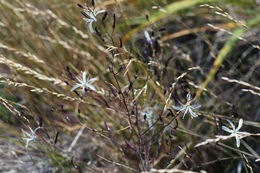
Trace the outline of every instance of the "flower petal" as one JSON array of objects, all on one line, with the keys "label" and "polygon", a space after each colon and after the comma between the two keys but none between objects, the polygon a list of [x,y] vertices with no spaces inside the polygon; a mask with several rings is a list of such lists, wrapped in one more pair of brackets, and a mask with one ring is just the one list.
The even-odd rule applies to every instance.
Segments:
[{"label": "flower petal", "polygon": [[173,109],[180,111],[184,110],[183,109],[182,107],[178,107],[173,105],[173,107],[172,105]]},{"label": "flower petal", "polygon": [[89,28],[91,33],[94,33],[94,30],[92,25],[93,21],[89,22]]},{"label": "flower petal", "polygon": [[184,114],[182,118],[183,120],[188,111],[188,109],[185,109],[185,110]]},{"label": "flower petal", "polygon": [[85,13],[89,16],[90,16],[92,12],[90,11],[85,11]]},{"label": "flower petal", "polygon": [[26,143],[25,147],[28,148],[28,147],[30,140],[27,140]]},{"label": "flower petal", "polygon": [[34,134],[34,132],[31,127],[28,127],[32,134],[33,132]]},{"label": "flower petal", "polygon": [[200,104],[197,104],[189,106],[193,109],[197,109],[201,107],[201,105]]},{"label": "flower petal", "polygon": [[29,138],[33,137],[32,136],[32,135],[25,131],[23,131],[24,137]]},{"label": "flower petal", "polygon": [[190,93],[188,93],[186,97],[188,103],[190,101],[191,97]]},{"label": "flower petal", "polygon": [[241,128],[243,123],[243,119],[239,119],[239,123],[237,129],[236,127],[236,131],[237,131]]},{"label": "flower petal", "polygon": [[76,90],[78,88],[83,86],[81,84],[77,84],[74,86],[73,87],[71,90],[72,91]]},{"label": "flower petal", "polygon": [[93,13],[95,13],[95,16],[99,15],[98,14],[106,12],[106,10],[99,10]]},{"label": "flower petal", "polygon": [[100,78],[96,77],[94,78],[92,78],[87,81],[88,83],[92,83],[98,80]]},{"label": "flower petal", "polygon": [[38,127],[32,132],[35,134],[37,130],[38,130],[42,127]]},{"label": "flower petal", "polygon": [[152,128],[153,124],[153,123],[152,119],[148,119],[148,127],[151,128]]},{"label": "flower petal", "polygon": [[179,104],[183,107],[185,107],[184,103],[183,105],[179,100],[177,100]]},{"label": "flower petal", "polygon": [[236,145],[239,149],[240,144],[240,140],[238,136],[235,136],[236,141]]},{"label": "flower petal", "polygon": [[229,120],[226,121],[231,125],[231,126],[233,130],[234,131],[235,131],[235,127],[233,123]]},{"label": "flower petal", "polygon": [[191,118],[197,118],[199,116],[194,112],[191,110],[193,109],[189,109],[189,113],[191,114]]},{"label": "flower petal", "polygon": [[85,86],[90,89],[94,91],[96,91],[96,89],[93,85],[86,83]]},{"label": "flower petal", "polygon": [[82,79],[85,84],[86,82],[86,80],[87,72],[84,71],[82,75]]},{"label": "flower petal", "polygon": [[97,21],[96,20],[95,12],[93,11],[91,12],[89,12],[89,16],[93,21]]},{"label": "flower petal", "polygon": [[150,36],[148,32],[148,31],[145,30],[144,33],[146,40],[149,44],[152,44],[152,41]]},{"label": "flower petal", "polygon": [[84,95],[85,92],[85,88],[87,87],[82,87],[82,92]]},{"label": "flower petal", "polygon": [[79,83],[83,83],[83,82],[80,78],[76,77],[76,79],[77,79]]},{"label": "flower petal", "polygon": [[231,133],[234,132],[225,126],[222,126],[222,130],[226,131],[227,132]]},{"label": "flower petal", "polygon": [[85,18],[82,19],[87,23],[93,22],[93,19]]}]

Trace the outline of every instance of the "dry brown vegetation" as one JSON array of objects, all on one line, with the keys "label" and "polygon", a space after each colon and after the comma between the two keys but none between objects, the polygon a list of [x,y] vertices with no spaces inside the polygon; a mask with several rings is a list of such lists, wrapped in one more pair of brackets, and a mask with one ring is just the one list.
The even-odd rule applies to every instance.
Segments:
[{"label": "dry brown vegetation", "polygon": [[[47,0],[0,0],[0,157],[0,172],[147,172],[227,172],[258,172],[260,160],[259,134],[260,122],[260,52],[259,42],[260,28],[259,1],[207,0],[109,0],[105,1]],[[244,120],[241,130],[249,133],[239,136],[241,143],[239,149],[236,145],[235,137],[222,130],[223,125],[228,126],[227,119],[237,124],[240,118]],[[96,90],[71,90],[78,82],[77,78],[81,78],[85,70],[91,78],[99,77],[93,84]],[[89,30],[89,25],[84,23],[82,12],[86,12],[95,6],[95,10],[105,9],[107,13],[99,14],[92,27],[97,28],[93,34]],[[191,94],[191,105],[200,104],[201,108],[193,110],[198,117],[192,118],[189,111],[183,119],[183,112],[172,107],[187,103],[187,93]],[[35,132],[36,138],[25,147],[24,133],[38,128]],[[151,118],[147,113],[152,110]]]}]

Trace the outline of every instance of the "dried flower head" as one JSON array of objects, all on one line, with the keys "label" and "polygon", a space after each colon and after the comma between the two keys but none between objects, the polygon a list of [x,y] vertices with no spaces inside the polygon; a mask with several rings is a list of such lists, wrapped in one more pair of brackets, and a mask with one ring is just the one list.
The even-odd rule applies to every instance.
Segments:
[{"label": "dried flower head", "polygon": [[191,97],[189,92],[186,97],[187,101],[186,104],[182,104],[181,102],[178,103],[182,106],[178,107],[173,105],[173,109],[178,110],[176,111],[184,112],[182,119],[183,118],[184,118],[187,113],[189,112],[191,116],[191,118],[195,118],[199,116],[192,110],[200,108],[202,106],[198,104],[191,105],[192,102]]},{"label": "dried flower head", "polygon": [[78,82],[71,90],[72,91],[76,90],[78,88],[82,88],[82,91],[84,94],[85,90],[85,89],[89,89],[95,91],[96,91],[96,89],[94,85],[91,84],[98,80],[98,77],[92,78],[87,78],[87,72],[83,72],[82,77],[82,79],[77,78]]}]

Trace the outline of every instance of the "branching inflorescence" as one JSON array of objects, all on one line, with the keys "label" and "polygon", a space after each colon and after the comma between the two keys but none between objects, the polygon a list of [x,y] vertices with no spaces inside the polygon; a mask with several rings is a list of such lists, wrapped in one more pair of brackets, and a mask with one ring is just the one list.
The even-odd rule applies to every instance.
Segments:
[{"label": "branching inflorescence", "polygon": [[[192,98],[192,94],[188,92],[186,96],[185,103],[178,100],[176,104],[172,104],[173,97],[175,92],[192,91],[191,87],[200,88],[191,81],[182,86],[183,90],[179,90],[178,85],[186,77],[192,77],[188,72],[192,69],[203,69],[199,66],[192,67],[187,70],[186,66],[182,66],[182,72],[179,77],[173,76],[174,82],[170,85],[170,81],[166,79],[168,75],[179,74],[172,71],[171,65],[175,63],[175,57],[168,56],[161,42],[161,31],[155,26],[148,28],[141,32],[140,47],[136,46],[134,40],[131,45],[123,35],[117,32],[117,21],[121,22],[123,17],[115,13],[107,16],[107,10],[95,10],[95,5],[91,8],[79,5],[84,16],[83,20],[88,26],[90,36],[82,38],[91,38],[92,44],[83,40],[71,40],[68,44],[65,40],[54,39],[50,36],[41,36],[40,38],[52,44],[58,44],[68,51],[76,54],[75,58],[92,61],[88,64],[76,65],[68,62],[67,67],[72,67],[72,71],[67,70],[67,78],[62,75],[62,80],[44,75],[41,69],[33,70],[26,66],[0,55],[0,62],[19,72],[19,71],[38,79],[56,84],[52,88],[48,86],[38,87],[24,83],[19,83],[14,80],[5,80],[0,83],[21,87],[27,87],[29,91],[39,95],[43,92],[61,99],[59,104],[61,108],[50,112],[65,115],[64,121],[59,118],[54,119],[55,123],[63,127],[68,127],[73,130],[81,128],[67,151],[71,151],[84,133],[84,129],[110,140],[113,145],[105,146],[110,148],[105,151],[110,151],[117,147],[125,153],[125,157],[135,161],[134,170],[130,167],[132,163],[125,161],[133,171],[139,166],[139,171],[149,171],[160,165],[173,167],[176,160],[181,167],[181,155],[185,156],[193,162],[193,157],[187,149],[182,149],[180,145],[193,144],[192,139],[187,137],[185,142],[179,133],[186,132],[185,136],[192,135],[202,137],[200,132],[189,133],[188,127],[195,122],[192,119],[205,114],[197,110],[202,106],[194,101],[199,97]],[[218,136],[212,139],[206,139],[194,147],[218,142],[235,137],[236,146],[240,148],[240,138],[249,136],[247,132],[240,132],[244,119],[240,119],[237,127],[228,120],[231,129],[223,125],[221,129],[231,134],[224,136]],[[25,147],[29,147],[30,143],[40,138],[44,139],[37,130],[44,126],[40,125],[33,130],[30,126],[27,131],[22,130]],[[79,69],[84,69],[85,65],[94,72],[103,71],[105,82],[96,77],[92,77],[85,70],[80,77],[75,78],[73,72],[77,73]],[[21,55],[38,64],[45,64],[29,54],[10,48],[3,43],[2,49]],[[99,30],[94,26],[100,22],[99,17],[103,12],[102,26],[108,27],[103,30]],[[187,123],[179,123],[188,113],[191,118]],[[107,87],[97,87],[96,82],[109,84],[110,91]],[[83,95],[89,92],[89,97],[83,97],[76,91],[82,91]],[[4,103],[6,108],[13,110],[12,105]],[[129,28],[134,27],[135,22],[129,21]],[[96,57],[103,58],[101,63],[97,63]],[[212,119],[200,117],[213,124]],[[73,92],[78,95],[74,97],[67,96]],[[52,68],[48,68],[47,74],[52,74]],[[193,59],[185,53],[186,60]],[[58,132],[53,143],[58,142]],[[124,26],[118,24],[118,28],[123,30]],[[109,19],[113,20],[110,24],[113,29],[109,28]],[[64,87],[55,90],[56,85]],[[74,127],[69,127],[67,123],[71,123]],[[87,49],[80,51],[84,45]],[[69,80],[74,80],[73,86]],[[77,103],[74,108],[71,103]],[[106,6],[102,4],[98,8]],[[77,47],[77,43],[83,46]],[[251,86],[250,89],[258,89]],[[85,104],[91,102],[96,104]],[[67,84],[71,89],[66,88]],[[64,100],[70,104],[65,104]],[[216,115],[216,125],[218,120]]]}]

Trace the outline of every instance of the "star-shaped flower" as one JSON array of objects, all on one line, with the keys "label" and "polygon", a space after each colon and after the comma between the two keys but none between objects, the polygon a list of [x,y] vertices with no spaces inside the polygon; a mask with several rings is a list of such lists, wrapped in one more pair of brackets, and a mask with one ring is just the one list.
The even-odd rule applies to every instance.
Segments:
[{"label": "star-shaped flower", "polygon": [[182,106],[180,107],[178,107],[173,105],[173,109],[178,110],[176,111],[184,112],[182,119],[183,118],[184,118],[188,111],[190,113],[191,117],[191,118],[195,118],[199,116],[193,111],[193,109],[197,109],[201,107],[201,105],[197,104],[191,105],[192,102],[191,99],[190,93],[188,93],[186,97],[187,101],[186,104],[182,104],[181,102],[178,103]]},{"label": "star-shaped flower", "polygon": [[239,119],[239,122],[237,128],[235,128],[234,124],[229,120],[226,121],[230,124],[230,127],[231,125],[232,129],[227,128],[229,127],[223,126],[222,125],[222,129],[227,132],[231,134],[229,135],[234,135],[234,136],[236,140],[236,146],[239,147],[240,145],[240,140],[239,135],[249,134],[246,132],[239,132],[240,128],[241,128],[243,123],[243,119]]},{"label": "star-shaped flower", "polygon": [[89,23],[89,28],[91,33],[92,32],[93,34],[94,30],[92,24],[93,22],[97,22],[98,21],[97,19],[97,15],[103,13],[107,11],[105,10],[99,10],[95,11],[91,9],[88,10],[90,11],[84,12],[81,13],[87,18],[83,18],[88,25]]},{"label": "star-shaped flower", "polygon": [[33,130],[29,127],[30,132],[27,132],[22,129],[22,131],[24,135],[23,139],[26,140],[26,144],[25,147],[28,148],[30,142],[36,140],[37,138],[36,134],[35,134],[37,130],[38,130],[42,127],[38,127],[34,130]]},{"label": "star-shaped flower", "polygon": [[90,89],[94,91],[96,91],[96,89],[94,85],[91,84],[99,79],[97,78],[99,77],[92,78],[88,78],[87,80],[87,72],[83,72],[82,77],[82,79],[77,78],[78,82],[71,90],[72,91],[73,91],[80,87],[81,89],[82,87],[82,91],[84,94],[85,90],[86,89]]},{"label": "star-shaped flower", "polygon": [[157,119],[159,117],[155,115],[154,114],[154,109],[156,108],[147,107],[142,113],[141,111],[141,115],[145,117],[145,120],[147,120],[149,129],[150,129],[154,128],[152,127],[153,125],[153,119]]}]

